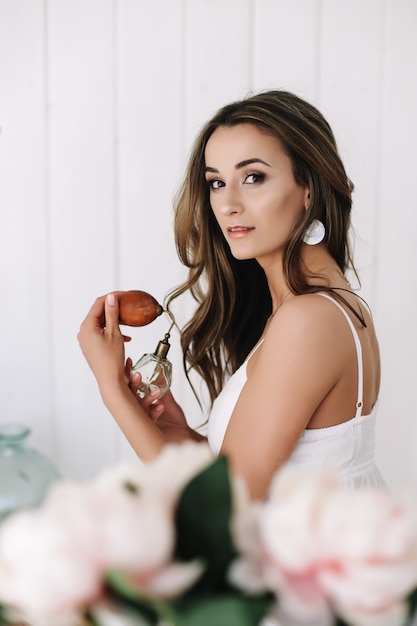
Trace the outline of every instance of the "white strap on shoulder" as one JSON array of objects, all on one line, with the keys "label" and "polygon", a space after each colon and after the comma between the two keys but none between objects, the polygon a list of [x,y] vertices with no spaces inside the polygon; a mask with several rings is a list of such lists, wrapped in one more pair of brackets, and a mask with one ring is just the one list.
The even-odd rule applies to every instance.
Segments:
[{"label": "white strap on shoulder", "polygon": [[249,360],[254,353],[260,346],[264,342],[264,338],[261,338],[258,342],[252,349],[247,357],[246,356],[245,362],[249,361]]},{"label": "white strap on shoulder", "polygon": [[355,343],[357,355],[358,367],[358,387],[355,418],[362,414],[363,400],[363,370],[362,349],[360,340],[358,334],[350,317],[341,304],[332,297],[322,292],[317,292],[317,295],[324,297],[334,303],[341,311],[345,317],[351,329]]}]

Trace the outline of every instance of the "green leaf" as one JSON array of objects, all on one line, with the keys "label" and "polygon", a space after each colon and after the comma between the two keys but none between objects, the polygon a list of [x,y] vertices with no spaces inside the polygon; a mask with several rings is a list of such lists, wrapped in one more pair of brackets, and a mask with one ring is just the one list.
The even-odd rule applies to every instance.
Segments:
[{"label": "green leaf", "polygon": [[262,619],[267,613],[272,603],[272,597],[268,595],[256,596],[247,596],[235,594],[228,594],[230,595],[219,596],[195,602],[182,616],[182,626],[259,626]]},{"label": "green leaf", "polygon": [[348,626],[350,625],[341,618],[340,617],[336,617],[336,622],[335,620],[334,626]]},{"label": "green leaf", "polygon": [[232,508],[232,494],[227,459],[220,457],[187,484],[181,496],[176,512],[177,540],[175,554],[179,560],[187,561],[198,558],[204,561],[207,568],[205,573],[193,589],[215,590],[228,588],[225,577],[228,566],[236,554],[236,550],[232,542],[230,532],[230,524]]},{"label": "green leaf", "polygon": [[417,588],[411,592],[407,598],[408,608],[408,614],[404,626],[412,626],[413,621],[416,615],[417,609]]},{"label": "green leaf", "polygon": [[156,606],[159,616],[162,620],[162,624],[172,626],[183,626],[184,623],[178,611],[174,607],[174,606],[168,603],[157,603]]},{"label": "green leaf", "polygon": [[6,612],[3,606],[1,604],[0,607],[0,626],[7,626],[8,622],[9,623],[6,617]]},{"label": "green leaf", "polygon": [[159,623],[158,615],[155,609],[154,604],[140,594],[134,584],[130,582],[129,578],[121,572],[116,570],[111,570],[106,573],[106,592],[108,596],[138,614],[147,622],[152,625]]}]

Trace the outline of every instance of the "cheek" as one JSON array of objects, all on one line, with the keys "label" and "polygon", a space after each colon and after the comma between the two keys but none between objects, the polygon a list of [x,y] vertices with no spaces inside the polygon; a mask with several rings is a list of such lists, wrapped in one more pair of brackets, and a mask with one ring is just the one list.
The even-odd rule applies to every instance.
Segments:
[{"label": "cheek", "polygon": [[302,192],[299,188],[293,189],[292,187],[282,190],[279,200],[277,204],[281,213],[282,217],[288,218],[289,220],[298,221],[305,210],[304,203],[304,196]]},{"label": "cheek", "polygon": [[271,234],[288,237],[301,218],[305,210],[303,205],[302,196],[292,190],[286,190],[273,198],[258,214],[265,225],[265,227],[270,229]]}]

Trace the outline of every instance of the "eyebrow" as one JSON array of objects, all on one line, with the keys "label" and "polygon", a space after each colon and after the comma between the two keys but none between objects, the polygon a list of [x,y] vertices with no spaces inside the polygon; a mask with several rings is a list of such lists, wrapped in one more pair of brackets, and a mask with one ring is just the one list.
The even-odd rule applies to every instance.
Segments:
[{"label": "eyebrow", "polygon": [[[259,158],[255,157],[253,158],[247,159],[238,163],[235,165],[235,169],[240,169],[248,165],[255,163],[261,163],[267,166],[267,167],[271,167],[271,165]],[[218,173],[219,171],[218,169],[207,166],[205,171],[207,172]]]}]

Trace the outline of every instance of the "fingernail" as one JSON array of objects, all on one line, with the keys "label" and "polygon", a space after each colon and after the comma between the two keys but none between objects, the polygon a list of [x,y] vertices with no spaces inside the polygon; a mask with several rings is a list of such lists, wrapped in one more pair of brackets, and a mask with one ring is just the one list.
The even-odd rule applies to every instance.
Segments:
[{"label": "fingernail", "polygon": [[110,306],[114,306],[115,304],[115,297],[114,293],[111,293],[107,294],[107,304]]}]

